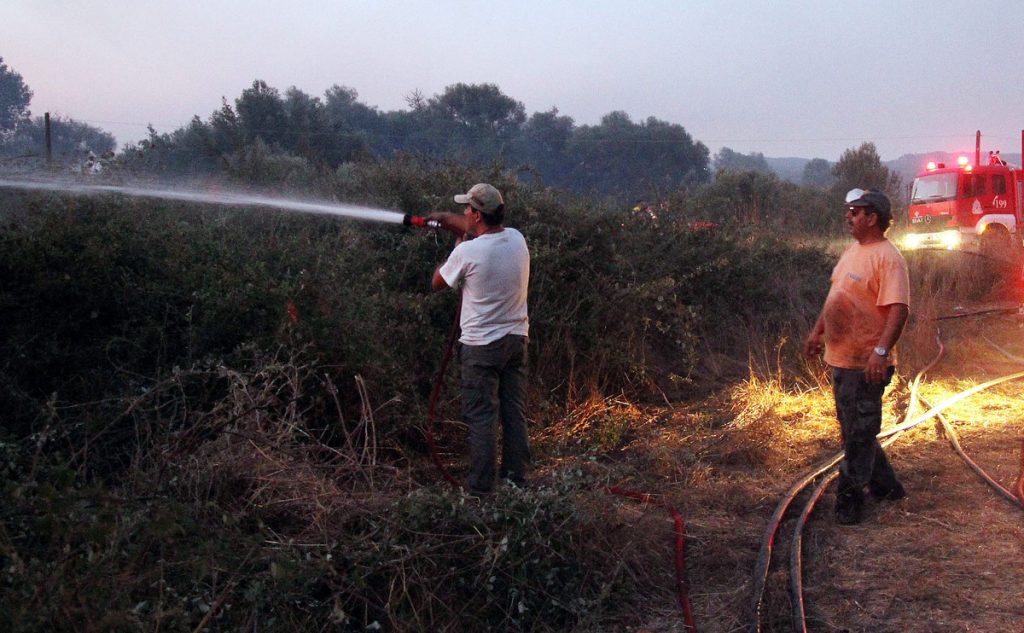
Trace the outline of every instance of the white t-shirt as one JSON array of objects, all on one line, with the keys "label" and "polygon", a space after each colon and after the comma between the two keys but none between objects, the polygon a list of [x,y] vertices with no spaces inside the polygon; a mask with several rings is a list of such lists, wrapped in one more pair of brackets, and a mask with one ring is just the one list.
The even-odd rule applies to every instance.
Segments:
[{"label": "white t-shirt", "polygon": [[528,336],[527,290],[529,278],[530,256],[525,240],[519,231],[507,227],[501,232],[484,234],[456,246],[445,263],[439,269],[440,274],[449,287],[456,287],[459,281],[464,281],[461,317],[461,343],[468,345],[484,345],[510,334]]}]

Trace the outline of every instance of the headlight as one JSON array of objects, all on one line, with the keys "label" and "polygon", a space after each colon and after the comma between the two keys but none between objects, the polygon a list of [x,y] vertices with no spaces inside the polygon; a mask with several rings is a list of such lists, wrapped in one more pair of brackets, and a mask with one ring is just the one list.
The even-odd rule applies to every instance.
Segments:
[{"label": "headlight", "polygon": [[949,231],[945,231],[940,234],[940,241],[947,250],[953,250],[959,247],[961,243],[961,238],[959,230],[951,230]]},{"label": "headlight", "polygon": [[904,238],[904,245],[906,249],[911,250],[918,249],[922,241],[922,238],[920,234],[912,233],[907,233]]}]

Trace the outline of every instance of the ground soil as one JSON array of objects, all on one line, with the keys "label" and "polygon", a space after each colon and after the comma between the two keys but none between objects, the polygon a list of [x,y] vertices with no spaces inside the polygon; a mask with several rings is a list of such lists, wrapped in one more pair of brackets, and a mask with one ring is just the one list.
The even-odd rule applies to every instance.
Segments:
[{"label": "ground soil", "polygon": [[[811,515],[803,535],[803,578],[808,630],[822,632],[926,633],[1024,631],[1024,567],[1024,508],[998,495],[956,455],[938,424],[929,420],[897,439],[887,451],[909,494],[898,502],[869,500],[863,524],[842,528],[833,520],[834,483]],[[606,468],[608,479],[649,491],[679,508],[687,524],[686,562],[697,629],[705,633],[752,631],[752,578],[763,532],[775,506],[794,482],[839,449],[839,437],[826,382],[802,387],[752,379],[739,388],[703,400],[644,412]],[[931,404],[977,384],[1024,369],[1024,331],[1016,316],[995,313],[941,322],[945,355],[924,377],[919,393]],[[1007,489],[1014,490],[1021,470],[1024,427],[1024,380],[1011,381],[966,400],[945,412],[967,454]],[[672,591],[671,522],[663,511],[622,501],[616,510],[618,520],[635,522],[638,534],[650,535],[650,547],[665,547],[664,568],[650,570],[665,591],[646,602],[650,608],[630,631],[685,631]],[[792,631],[791,600],[786,588],[792,530],[809,492],[802,493],[788,512],[777,537],[762,609],[761,631]],[[904,351],[903,376],[887,394],[883,430],[903,420],[910,403],[908,381],[936,353],[935,323],[922,321],[904,338],[915,347]]]}]

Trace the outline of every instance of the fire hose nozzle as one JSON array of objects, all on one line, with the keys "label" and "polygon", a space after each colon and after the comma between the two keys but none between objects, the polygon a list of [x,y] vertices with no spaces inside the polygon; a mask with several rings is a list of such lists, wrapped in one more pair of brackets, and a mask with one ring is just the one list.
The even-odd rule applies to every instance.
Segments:
[{"label": "fire hose nozzle", "polygon": [[439,220],[428,219],[418,216],[414,216],[410,213],[405,215],[403,219],[403,224],[407,226],[411,226],[430,229],[439,229],[443,227]]}]

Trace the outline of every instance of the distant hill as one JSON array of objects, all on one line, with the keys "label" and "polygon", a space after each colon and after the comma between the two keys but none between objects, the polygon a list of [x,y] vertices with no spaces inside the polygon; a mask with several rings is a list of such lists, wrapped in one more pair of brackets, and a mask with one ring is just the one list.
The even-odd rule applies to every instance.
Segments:
[{"label": "distant hill", "polygon": [[[884,165],[900,175],[905,185],[910,185],[918,173],[923,170],[926,164],[930,161],[943,162],[947,164],[955,164],[959,155],[936,150],[935,152],[916,154],[906,154],[894,160],[888,161],[882,161]],[[812,159],[793,157],[784,157],[780,158],[764,157],[767,164],[781,179],[800,184],[805,166]],[[1012,164],[1021,165],[1021,154],[1008,154],[1001,154],[1003,159]],[[987,151],[982,155],[982,161],[987,159]],[[969,155],[968,159],[973,161],[973,155]]]}]

